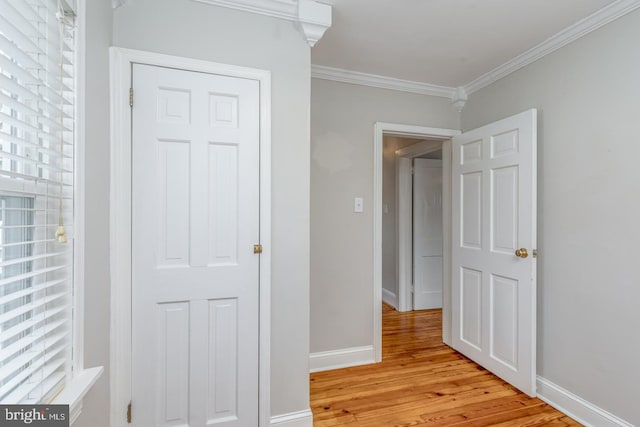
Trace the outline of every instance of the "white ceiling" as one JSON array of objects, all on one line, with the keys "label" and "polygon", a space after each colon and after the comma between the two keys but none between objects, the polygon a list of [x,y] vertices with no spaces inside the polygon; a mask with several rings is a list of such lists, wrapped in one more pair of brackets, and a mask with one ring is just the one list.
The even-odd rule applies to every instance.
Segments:
[{"label": "white ceiling", "polygon": [[462,86],[490,71],[614,1],[610,0],[333,0],[333,24],[312,50],[312,64],[450,87]]}]

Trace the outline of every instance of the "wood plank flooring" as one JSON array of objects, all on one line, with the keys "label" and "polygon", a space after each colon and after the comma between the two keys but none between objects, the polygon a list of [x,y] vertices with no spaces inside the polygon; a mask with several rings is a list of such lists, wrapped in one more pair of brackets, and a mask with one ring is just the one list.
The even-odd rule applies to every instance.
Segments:
[{"label": "wood plank flooring", "polygon": [[451,426],[470,427],[493,426],[513,427],[536,426],[581,426],[577,422],[538,399],[532,399],[442,343],[441,338],[441,310],[400,313],[389,306],[383,305],[383,363],[311,374],[311,404],[315,427],[343,426],[354,427],[419,426]]}]

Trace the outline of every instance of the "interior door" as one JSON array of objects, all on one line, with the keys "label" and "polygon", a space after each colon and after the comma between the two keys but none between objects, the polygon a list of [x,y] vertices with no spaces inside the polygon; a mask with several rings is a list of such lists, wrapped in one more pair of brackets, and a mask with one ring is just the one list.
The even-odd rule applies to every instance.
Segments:
[{"label": "interior door", "polygon": [[462,134],[453,138],[452,190],[452,343],[454,348],[529,395],[535,396],[536,352],[536,147],[537,110],[530,110],[520,114]]},{"label": "interior door", "polygon": [[133,425],[141,427],[158,426],[258,426],[259,255],[254,254],[253,245],[259,243],[259,91],[258,81],[137,64],[132,71],[135,100],[132,112],[132,198],[132,389]]},{"label": "interior door", "polygon": [[442,160],[415,158],[413,168],[413,256],[414,310],[442,308],[443,277],[443,234],[442,175]]}]

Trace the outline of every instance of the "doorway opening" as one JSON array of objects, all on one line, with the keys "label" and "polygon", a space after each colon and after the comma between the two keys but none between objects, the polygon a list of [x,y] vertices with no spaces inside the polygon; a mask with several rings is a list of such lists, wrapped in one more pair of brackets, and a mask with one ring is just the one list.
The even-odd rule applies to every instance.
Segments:
[{"label": "doorway opening", "polygon": [[432,308],[442,308],[443,272],[443,221],[442,214],[443,174],[442,159],[443,155],[442,140],[426,140],[399,136],[383,135],[383,184],[382,241],[382,300],[399,311],[407,311]]},{"label": "doorway opening", "polygon": [[[451,207],[450,198],[451,138],[461,132],[457,130],[433,128],[385,123],[375,123],[374,166],[374,280],[373,337],[375,358],[378,362],[382,360],[381,343],[381,315],[383,298],[402,311],[413,310],[413,299],[411,295],[411,284],[414,276],[413,247],[413,185],[411,177],[411,170],[415,158],[424,157],[441,157],[441,193],[442,219],[441,266],[442,284],[441,297],[443,313],[443,342],[450,343],[450,281],[449,267],[450,259],[450,225]],[[437,264],[438,260],[430,259],[429,262]],[[390,192],[394,192],[394,197],[388,197]],[[406,203],[407,194],[410,202]],[[384,172],[387,168],[386,178]]]}]

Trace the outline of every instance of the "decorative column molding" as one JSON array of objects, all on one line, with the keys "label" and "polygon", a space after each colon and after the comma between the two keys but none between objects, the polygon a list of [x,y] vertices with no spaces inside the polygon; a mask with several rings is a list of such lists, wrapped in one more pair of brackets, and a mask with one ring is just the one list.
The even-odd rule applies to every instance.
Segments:
[{"label": "decorative column molding", "polygon": [[332,25],[332,7],[326,4],[318,3],[312,0],[298,0],[298,21],[306,39],[310,47],[313,47],[317,41],[321,39],[325,32]]},{"label": "decorative column molding", "polygon": [[468,97],[466,90],[461,86],[456,88],[454,93],[451,99],[453,107],[459,112],[461,112],[466,104]]}]

